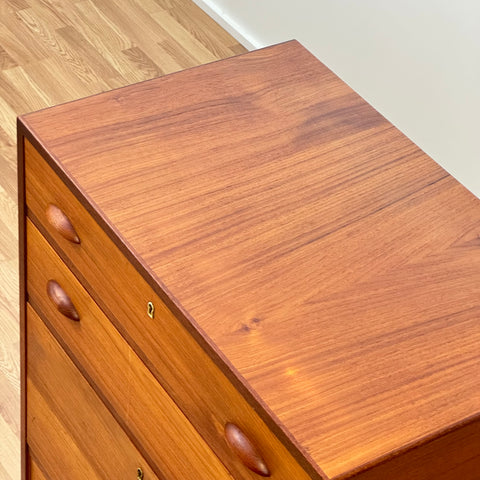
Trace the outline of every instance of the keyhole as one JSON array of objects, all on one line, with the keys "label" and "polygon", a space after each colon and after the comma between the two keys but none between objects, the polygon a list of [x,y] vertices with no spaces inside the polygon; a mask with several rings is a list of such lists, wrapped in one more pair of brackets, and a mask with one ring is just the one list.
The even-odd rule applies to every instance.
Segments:
[{"label": "keyhole", "polygon": [[155,308],[152,302],[148,302],[147,307],[147,313],[150,318],[153,319],[154,317]]},{"label": "keyhole", "polygon": [[143,472],[141,468],[137,468],[137,480],[143,480],[144,476]]}]

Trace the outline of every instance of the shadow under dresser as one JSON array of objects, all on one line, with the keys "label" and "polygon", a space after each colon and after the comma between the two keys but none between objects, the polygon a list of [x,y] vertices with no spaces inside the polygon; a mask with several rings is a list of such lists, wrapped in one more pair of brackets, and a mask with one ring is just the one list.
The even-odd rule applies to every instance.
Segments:
[{"label": "shadow under dresser", "polygon": [[23,479],[252,480],[267,476],[275,480],[479,480],[480,474],[480,202],[297,42],[293,41],[43,110],[18,118],[21,279]]}]

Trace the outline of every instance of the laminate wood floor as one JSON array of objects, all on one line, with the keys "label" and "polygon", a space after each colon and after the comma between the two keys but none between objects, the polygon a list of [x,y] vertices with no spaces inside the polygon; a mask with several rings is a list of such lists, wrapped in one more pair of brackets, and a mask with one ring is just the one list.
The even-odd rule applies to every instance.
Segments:
[{"label": "laminate wood floor", "polygon": [[221,28],[190,0],[0,0],[0,480],[16,480],[20,478],[20,430],[18,294],[17,201],[16,153],[16,115],[86,96],[241,53],[247,50]]}]

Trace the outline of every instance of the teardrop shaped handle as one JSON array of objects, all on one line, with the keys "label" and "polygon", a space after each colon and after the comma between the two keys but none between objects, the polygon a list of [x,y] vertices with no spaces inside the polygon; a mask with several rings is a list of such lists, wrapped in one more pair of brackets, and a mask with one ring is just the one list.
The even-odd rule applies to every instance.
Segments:
[{"label": "teardrop shaped handle", "polygon": [[79,315],[72,302],[70,298],[58,283],[54,280],[49,280],[47,283],[47,294],[51,301],[52,301],[59,312],[68,318],[75,321],[79,321],[80,319]]},{"label": "teardrop shaped handle", "polygon": [[49,204],[46,209],[46,216],[47,220],[54,229],[62,236],[69,241],[73,243],[80,244],[80,240],[75,229],[72,224],[70,220],[61,209],[56,206],[52,204]]},{"label": "teardrop shaped handle", "polygon": [[226,423],[224,431],[227,442],[231,449],[245,466],[254,472],[265,477],[270,477],[270,472],[265,462],[256,448],[249,439],[239,427],[232,423]]}]

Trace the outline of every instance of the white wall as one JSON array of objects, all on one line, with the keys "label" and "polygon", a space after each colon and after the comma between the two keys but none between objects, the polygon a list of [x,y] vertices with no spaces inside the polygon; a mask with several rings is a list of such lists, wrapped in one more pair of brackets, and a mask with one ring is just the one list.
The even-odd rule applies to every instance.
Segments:
[{"label": "white wall", "polygon": [[256,48],[294,38],[298,40],[418,145],[479,197],[480,189],[480,0],[474,0],[257,0],[194,0],[249,48]]}]

